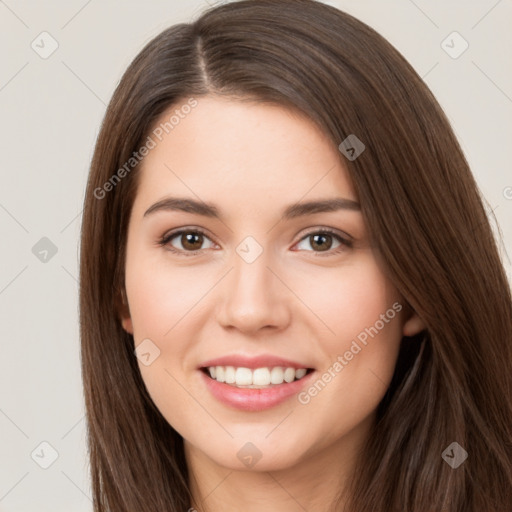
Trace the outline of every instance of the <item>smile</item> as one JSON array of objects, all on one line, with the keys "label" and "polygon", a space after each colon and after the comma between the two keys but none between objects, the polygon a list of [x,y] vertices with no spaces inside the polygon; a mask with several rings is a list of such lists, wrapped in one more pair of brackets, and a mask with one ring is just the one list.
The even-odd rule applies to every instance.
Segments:
[{"label": "smile", "polygon": [[[252,369],[244,367],[218,366],[200,368],[199,373],[204,384],[213,397],[221,404],[230,408],[246,412],[257,412],[269,409],[287,401],[305,389],[313,380],[317,372],[313,369],[282,367],[264,367]],[[228,380],[235,380],[230,383],[225,382],[227,376]]]},{"label": "smile", "polygon": [[209,366],[211,367],[201,369],[211,378],[220,383],[224,383],[238,388],[259,389],[263,389],[302,379],[308,373],[313,369],[286,367],[264,367],[253,369],[244,367],[224,366]]}]

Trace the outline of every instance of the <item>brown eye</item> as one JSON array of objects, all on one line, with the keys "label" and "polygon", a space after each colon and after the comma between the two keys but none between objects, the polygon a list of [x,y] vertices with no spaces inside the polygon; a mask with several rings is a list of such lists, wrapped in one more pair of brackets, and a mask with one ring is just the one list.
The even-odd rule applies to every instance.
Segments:
[{"label": "brown eye", "polygon": [[183,248],[187,250],[197,250],[201,248],[203,241],[203,235],[199,233],[194,233],[185,233],[181,234],[180,239]]},{"label": "brown eye", "polygon": [[[334,254],[344,250],[344,249],[352,247],[352,242],[350,239],[342,237],[340,234],[323,229],[319,231],[308,233],[297,245],[298,249],[307,251],[308,252]],[[311,249],[303,246],[308,243]]]},{"label": "brown eye", "polygon": [[[173,252],[186,254],[187,253],[194,253],[206,248],[210,248],[214,245],[209,238],[203,233],[198,230],[182,230],[171,233],[163,237],[159,244],[167,247]],[[203,247],[206,243],[210,243],[205,247]]]},{"label": "brown eye", "polygon": [[326,234],[316,234],[309,236],[311,247],[315,249],[316,247],[320,251],[325,251],[330,249],[332,245],[333,239],[332,235]]}]

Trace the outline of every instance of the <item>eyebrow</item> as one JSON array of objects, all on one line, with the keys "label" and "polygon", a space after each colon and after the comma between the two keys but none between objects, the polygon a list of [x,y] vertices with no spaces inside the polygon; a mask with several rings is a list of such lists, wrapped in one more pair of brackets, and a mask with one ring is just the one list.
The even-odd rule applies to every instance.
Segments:
[{"label": "eyebrow", "polygon": [[[333,198],[293,204],[285,208],[282,215],[284,219],[291,219],[312,214],[337,211],[342,209],[354,211],[361,211],[359,202],[344,198]],[[189,198],[167,197],[157,202],[148,208],[144,214],[144,217],[159,211],[180,211],[204,216],[221,220],[221,215],[219,209],[213,204],[195,200]]]}]

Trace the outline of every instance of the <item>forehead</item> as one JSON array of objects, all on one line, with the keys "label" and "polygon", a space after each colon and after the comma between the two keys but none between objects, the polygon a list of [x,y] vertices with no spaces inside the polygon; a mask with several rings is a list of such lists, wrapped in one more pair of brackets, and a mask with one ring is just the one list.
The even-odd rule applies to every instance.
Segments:
[{"label": "forehead", "polygon": [[184,115],[174,118],[174,124],[165,124],[180,106],[172,106],[155,125],[168,129],[157,132],[160,138],[151,135],[156,144],[142,162],[137,200],[144,203],[160,199],[167,194],[192,196],[205,200],[236,201],[248,208],[275,201],[283,203],[328,196],[342,196],[348,199],[357,200],[338,149],[313,122],[300,113],[281,106],[212,97],[197,98],[197,106]]}]

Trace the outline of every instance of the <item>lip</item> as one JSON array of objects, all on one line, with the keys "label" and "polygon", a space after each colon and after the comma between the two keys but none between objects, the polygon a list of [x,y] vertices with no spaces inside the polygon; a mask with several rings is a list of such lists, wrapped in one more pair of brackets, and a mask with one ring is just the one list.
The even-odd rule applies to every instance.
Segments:
[{"label": "lip", "polygon": [[245,367],[253,370],[258,368],[271,367],[289,367],[297,369],[303,368],[308,369],[313,369],[309,365],[272,355],[268,354],[263,354],[256,356],[246,356],[239,354],[233,354],[202,362],[198,369],[211,367],[212,366],[224,366]]},{"label": "lip", "polygon": [[302,389],[308,385],[316,374],[316,371],[312,371],[300,379],[289,383],[285,383],[261,389],[241,388],[219,382],[213,379],[202,370],[199,370],[202,379],[213,396],[219,401],[225,405],[242,411],[251,412],[263,411],[279,405],[299,393]]}]

